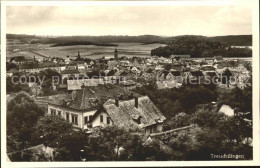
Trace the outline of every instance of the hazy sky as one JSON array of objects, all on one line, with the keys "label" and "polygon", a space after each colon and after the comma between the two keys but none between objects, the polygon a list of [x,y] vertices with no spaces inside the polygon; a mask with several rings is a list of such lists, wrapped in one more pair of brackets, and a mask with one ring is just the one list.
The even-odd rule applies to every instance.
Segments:
[{"label": "hazy sky", "polygon": [[57,7],[39,6],[33,6],[29,7],[25,6],[9,6],[7,9],[7,24],[6,33],[26,34],[47,35],[140,35],[147,34],[171,36],[188,34],[213,36],[220,35],[252,34],[252,26],[251,11],[250,9],[236,6],[145,6],[136,6],[138,7],[130,6],[87,6],[83,7],[77,6],[69,7],[63,6]]}]

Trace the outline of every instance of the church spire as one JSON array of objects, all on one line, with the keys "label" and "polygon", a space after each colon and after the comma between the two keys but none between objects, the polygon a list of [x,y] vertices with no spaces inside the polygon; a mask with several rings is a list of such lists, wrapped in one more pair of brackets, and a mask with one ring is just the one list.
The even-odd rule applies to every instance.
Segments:
[{"label": "church spire", "polygon": [[80,59],[80,52],[78,50],[78,59]]},{"label": "church spire", "polygon": [[118,52],[116,46],[115,48],[114,55],[114,59],[117,60],[118,60]]}]

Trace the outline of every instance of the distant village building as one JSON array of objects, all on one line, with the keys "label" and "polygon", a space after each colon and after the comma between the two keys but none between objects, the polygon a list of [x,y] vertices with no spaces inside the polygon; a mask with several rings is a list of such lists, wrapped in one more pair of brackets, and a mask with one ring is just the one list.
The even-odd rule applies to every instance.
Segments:
[{"label": "distant village building", "polygon": [[223,113],[228,116],[234,116],[234,109],[233,109],[228,105],[223,104],[220,108],[218,112],[221,113]]},{"label": "distant village building", "polygon": [[91,79],[71,79],[67,80],[67,90],[70,91],[76,90],[80,90],[83,88],[81,87],[88,86],[93,86],[104,85],[104,80],[102,78],[98,79],[93,78]]},{"label": "distant village building", "polygon": [[62,80],[67,78],[68,79],[70,77],[76,77],[76,78],[80,76],[80,72],[76,67],[72,66],[71,66],[66,67],[62,72],[61,70]]},{"label": "distant village building", "polygon": [[14,76],[12,75],[19,72],[17,69],[13,68],[14,69],[10,69],[10,70],[6,72],[6,76],[10,77]]}]

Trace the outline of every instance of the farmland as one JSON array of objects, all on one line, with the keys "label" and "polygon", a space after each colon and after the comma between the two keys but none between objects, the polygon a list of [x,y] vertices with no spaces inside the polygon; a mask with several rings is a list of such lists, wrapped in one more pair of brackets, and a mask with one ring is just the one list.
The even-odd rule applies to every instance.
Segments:
[{"label": "farmland", "polygon": [[[65,57],[69,56],[72,58],[76,57],[79,51],[82,57],[86,58],[97,59],[103,57],[108,57],[113,56],[115,47],[111,46],[103,46],[87,45],[65,46],[51,47],[50,45],[46,44],[32,44],[31,48],[28,45],[25,51],[7,52],[7,57],[11,57],[20,55],[28,58],[32,57],[31,58],[35,55],[36,58],[41,56],[67,58]],[[129,57],[138,56],[145,57],[150,56],[150,53],[153,48],[158,48],[156,47],[164,46],[164,44],[154,43],[156,44],[147,44],[145,45],[141,43],[112,43],[118,45],[117,50],[118,48],[119,55],[120,57],[125,56]],[[16,47],[20,47],[18,46],[24,44],[15,44]]]}]

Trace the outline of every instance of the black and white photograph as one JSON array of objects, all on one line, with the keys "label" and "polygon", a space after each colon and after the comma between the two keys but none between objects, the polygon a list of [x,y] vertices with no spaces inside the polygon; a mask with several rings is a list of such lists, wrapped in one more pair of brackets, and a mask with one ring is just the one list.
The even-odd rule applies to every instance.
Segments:
[{"label": "black and white photograph", "polygon": [[[54,164],[57,166],[88,166],[94,163],[108,165],[134,166],[134,164],[159,165],[202,165],[214,162],[214,165],[229,163],[233,165],[259,165],[259,16],[258,1],[202,1],[146,1],[94,1],[70,2],[66,1],[54,2],[6,2],[1,4],[1,100],[2,140],[1,160],[11,167],[12,165],[24,167],[22,163],[29,162],[27,166],[46,166]],[[49,163],[41,165],[40,162]]]}]

